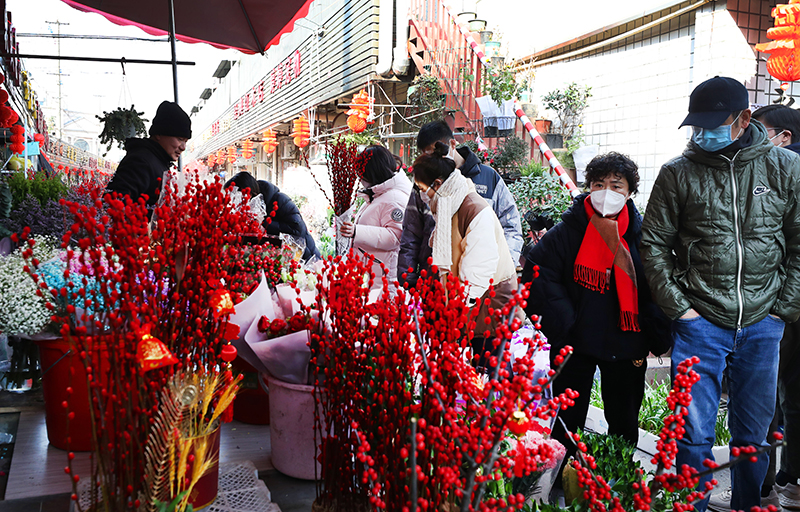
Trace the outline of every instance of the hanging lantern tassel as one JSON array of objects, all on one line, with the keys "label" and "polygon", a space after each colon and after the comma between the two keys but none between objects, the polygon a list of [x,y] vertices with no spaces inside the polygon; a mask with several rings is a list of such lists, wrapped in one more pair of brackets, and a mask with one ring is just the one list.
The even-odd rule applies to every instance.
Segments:
[{"label": "hanging lantern tassel", "polygon": [[268,154],[272,154],[276,150],[277,144],[277,138],[275,132],[271,128],[266,130],[262,133],[263,139],[263,147],[264,151]]},{"label": "hanging lantern tassel", "polygon": [[790,0],[788,5],[780,4],[772,9],[771,15],[775,20],[775,27],[767,29],[767,38],[773,40],[768,43],[761,43],[756,45],[756,49],[761,52],[770,54],[767,63],[767,70],[771,76],[782,81],[795,81],[800,79],[800,0]]},{"label": "hanging lantern tassel", "polygon": [[347,123],[349,128],[355,133],[360,133],[365,130],[370,117],[370,104],[372,100],[364,88],[358,94],[354,95],[351,104],[351,108],[347,112],[348,118]]},{"label": "hanging lantern tassel", "polygon": [[290,135],[294,138],[294,142],[297,147],[304,148],[309,144],[310,132],[309,123],[305,116],[301,116],[293,121],[293,125],[294,131]]}]

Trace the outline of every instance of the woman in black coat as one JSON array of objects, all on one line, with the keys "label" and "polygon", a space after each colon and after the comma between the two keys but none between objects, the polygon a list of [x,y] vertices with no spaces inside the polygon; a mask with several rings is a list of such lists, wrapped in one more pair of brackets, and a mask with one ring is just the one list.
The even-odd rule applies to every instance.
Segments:
[{"label": "woman in black coat", "polygon": [[288,196],[280,191],[278,187],[270,182],[262,180],[257,180],[249,173],[245,171],[240,171],[225,184],[225,188],[234,183],[240,190],[249,189],[252,198],[260,193],[264,200],[268,214],[277,206],[276,213],[269,224],[265,218],[263,226],[267,233],[271,235],[277,235],[285,233],[305,240],[306,246],[302,258],[307,261],[313,256],[319,257],[319,253],[316,248],[314,240],[307,228],[298,208]]},{"label": "woman in black coat", "polygon": [[[639,177],[636,164],[624,155],[611,153],[594,158],[587,167],[585,181],[591,193],[578,196],[571,207],[561,216],[563,221],[547,232],[528,254],[522,277],[522,282],[532,282],[526,308],[528,315],[540,315],[542,330],[551,345],[551,365],[564,345],[573,346],[574,353],[553,385],[554,394],[559,394],[570,388],[580,393],[573,406],[558,413],[572,433],[585,424],[595,370],[600,367],[602,396],[610,434],[620,435],[635,445],[638,439],[638,415],[644,392],[644,381],[648,352],[659,354],[667,352],[669,335],[668,321],[651,299],[638,249],[642,219],[630,197],[637,192]],[[569,449],[573,444],[563,438],[564,430],[558,421],[553,434]],[[533,278],[534,266],[538,266],[539,277]]]}]

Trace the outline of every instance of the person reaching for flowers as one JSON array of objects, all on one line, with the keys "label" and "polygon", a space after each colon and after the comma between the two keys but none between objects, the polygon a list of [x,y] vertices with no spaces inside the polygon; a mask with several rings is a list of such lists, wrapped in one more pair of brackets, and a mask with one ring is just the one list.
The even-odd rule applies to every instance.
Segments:
[{"label": "person reaching for flowers", "polygon": [[[518,288],[516,266],[511,256],[502,227],[496,215],[485,199],[476,193],[474,183],[456,170],[456,162],[447,156],[450,150],[449,146],[441,142],[436,142],[433,152],[419,156],[413,164],[413,176],[421,200],[429,205],[434,217],[436,226],[429,240],[432,251],[432,265],[438,267],[440,279],[444,279],[449,272],[462,281],[468,281],[468,298],[473,305],[481,302],[472,344],[475,357],[479,358],[478,366],[485,366],[486,353],[493,350],[482,336],[486,328],[485,320],[489,308],[496,309],[504,307]],[[490,298],[488,307],[483,301]],[[493,283],[493,295],[489,284]]]}]

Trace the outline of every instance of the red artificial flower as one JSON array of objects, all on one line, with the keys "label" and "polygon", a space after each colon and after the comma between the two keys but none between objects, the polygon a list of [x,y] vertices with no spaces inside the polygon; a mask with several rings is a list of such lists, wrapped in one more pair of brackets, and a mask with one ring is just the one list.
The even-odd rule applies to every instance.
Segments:
[{"label": "red artificial flower", "polygon": [[289,323],[289,333],[298,332],[306,329],[308,325],[307,317],[302,313],[298,313],[290,318]]},{"label": "red artificial flower", "polygon": [[284,334],[287,328],[287,324],[284,320],[280,319],[276,319],[271,322],[269,329],[272,336],[278,336]]},{"label": "red artificial flower", "polygon": [[270,320],[265,316],[261,316],[261,317],[258,321],[258,330],[262,333],[267,333],[270,327]]}]

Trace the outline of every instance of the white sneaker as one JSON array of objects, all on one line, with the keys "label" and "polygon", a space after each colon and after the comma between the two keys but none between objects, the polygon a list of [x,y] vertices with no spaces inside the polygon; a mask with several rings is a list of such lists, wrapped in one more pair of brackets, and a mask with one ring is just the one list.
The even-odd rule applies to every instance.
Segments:
[{"label": "white sneaker", "polygon": [[774,505],[779,512],[782,508],[782,504],[780,502],[779,496],[774,487],[770,490],[770,494],[766,497],[761,497],[761,508],[766,508],[770,505]]},{"label": "white sneaker", "polygon": [[785,486],[781,486],[776,483],[773,487],[774,491],[776,491],[781,506],[786,509],[800,510],[800,486],[790,482]]},{"label": "white sneaker", "polygon": [[730,487],[727,488],[718,493],[711,495],[709,500],[708,507],[720,512],[730,512],[731,510],[730,504],[731,500],[732,492]]},{"label": "white sneaker", "polygon": [[[711,496],[709,500],[708,507],[721,512],[730,512],[731,510],[730,501],[731,503],[732,492],[730,486],[724,490]],[[762,497],[760,506],[763,508],[773,505],[780,511],[782,503],[779,500],[779,496],[773,487],[768,497]]]}]

